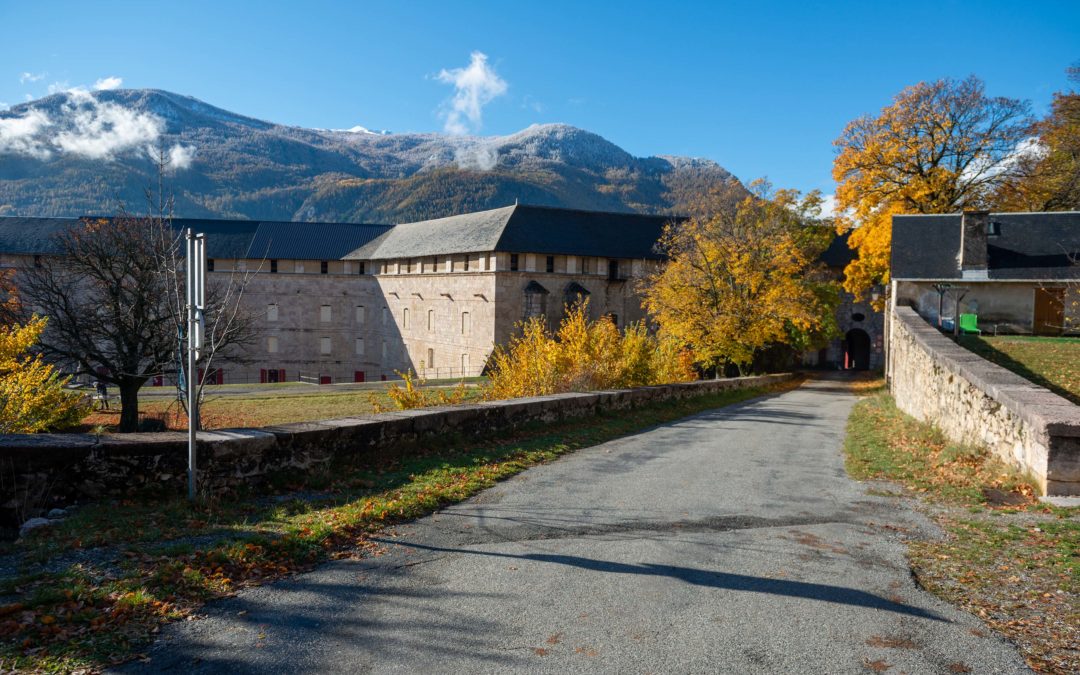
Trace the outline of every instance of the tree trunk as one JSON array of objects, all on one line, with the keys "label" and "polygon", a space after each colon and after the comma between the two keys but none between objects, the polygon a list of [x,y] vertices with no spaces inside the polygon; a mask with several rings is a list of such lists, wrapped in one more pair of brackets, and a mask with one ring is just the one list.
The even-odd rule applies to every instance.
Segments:
[{"label": "tree trunk", "polygon": [[121,382],[118,386],[120,392],[121,412],[119,427],[119,432],[124,433],[137,432],[139,425],[139,412],[138,393],[144,381],[139,380]]}]

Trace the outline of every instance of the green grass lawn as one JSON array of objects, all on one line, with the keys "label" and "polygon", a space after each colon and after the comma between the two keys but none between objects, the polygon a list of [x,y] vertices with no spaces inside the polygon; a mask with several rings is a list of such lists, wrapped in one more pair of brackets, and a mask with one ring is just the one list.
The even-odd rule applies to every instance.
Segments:
[{"label": "green grass lawn", "polygon": [[946,538],[910,541],[909,558],[920,585],[974,614],[1016,643],[1029,665],[1039,673],[1080,673],[1080,652],[1076,647],[1080,628],[1080,530],[1080,509],[1059,509],[1036,501],[1032,485],[983,449],[951,444],[936,430],[898,411],[890,395],[880,392],[860,400],[850,416],[845,446],[847,471],[854,477],[863,480],[886,479],[906,486],[924,512],[943,528]]},{"label": "green grass lawn", "polygon": [[963,335],[960,339],[960,344],[977,354],[1022,376],[1036,384],[1043,386],[1080,405],[1080,337],[989,336]]}]

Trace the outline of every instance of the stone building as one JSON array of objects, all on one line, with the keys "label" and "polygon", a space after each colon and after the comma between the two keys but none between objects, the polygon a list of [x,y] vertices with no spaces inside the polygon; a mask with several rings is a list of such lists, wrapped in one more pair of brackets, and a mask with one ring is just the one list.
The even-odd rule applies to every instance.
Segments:
[{"label": "stone building", "polygon": [[[540,315],[557,325],[566,302],[587,296],[592,317],[608,316],[620,326],[645,317],[633,284],[663,258],[654,246],[669,218],[516,205],[493,210],[395,226],[325,223],[175,219],[172,226],[206,234],[209,283],[222,282],[234,272],[251,272],[243,299],[260,324],[259,342],[246,351],[243,364],[224,364],[208,376],[216,383],[294,381],[331,383],[389,379],[409,369],[432,378],[480,375],[495,345],[507,342],[519,320]],[[32,265],[38,256],[59,255],[53,235],[79,223],[75,218],[8,218],[0,218],[0,268]]]},{"label": "stone building", "polygon": [[[862,370],[883,368],[885,361],[884,314],[872,306],[880,300],[882,289],[874,288],[866,298],[859,299],[845,291],[840,293],[840,302],[835,313],[840,335],[826,346],[815,352],[808,352],[803,355],[803,365],[831,369],[851,369]],[[820,258],[837,282],[842,281],[845,267],[854,259],[854,253],[848,245],[848,236],[844,234],[835,238]]]},{"label": "stone building", "polygon": [[1054,335],[1080,332],[1080,212],[1008,213],[966,212],[962,214],[894,216],[892,221],[891,296],[896,306],[910,306],[930,322],[947,324],[963,313],[977,314],[978,326],[984,333],[1008,333]]}]

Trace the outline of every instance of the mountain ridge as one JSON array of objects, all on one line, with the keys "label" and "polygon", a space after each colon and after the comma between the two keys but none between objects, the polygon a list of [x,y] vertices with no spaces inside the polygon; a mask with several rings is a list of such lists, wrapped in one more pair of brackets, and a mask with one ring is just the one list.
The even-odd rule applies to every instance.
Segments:
[{"label": "mountain ridge", "polygon": [[228,111],[192,97],[156,89],[116,89],[104,91],[71,90],[11,107],[0,113],[0,215],[51,216],[114,212],[123,204],[131,211],[143,210],[144,187],[157,183],[156,169],[147,148],[160,147],[170,150],[173,163],[168,181],[178,216],[357,222],[403,222],[507,205],[515,200],[547,206],[670,214],[672,184],[682,180],[736,180],[712,160],[673,156],[636,157],[596,133],[563,123],[537,124],[505,136],[452,136],[436,133],[384,133],[365,129],[329,130],[283,125]]}]

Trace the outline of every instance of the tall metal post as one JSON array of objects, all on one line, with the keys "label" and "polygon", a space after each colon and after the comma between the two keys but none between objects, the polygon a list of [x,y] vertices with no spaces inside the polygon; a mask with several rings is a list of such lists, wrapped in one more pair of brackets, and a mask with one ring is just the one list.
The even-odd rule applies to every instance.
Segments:
[{"label": "tall metal post", "polygon": [[197,368],[197,363],[203,340],[203,311],[205,307],[205,234],[194,234],[190,228],[186,230],[186,299],[187,321],[187,353],[188,358],[186,378],[188,402],[188,498],[193,501],[196,496],[197,459],[196,450],[197,431],[199,426],[198,393],[200,380]]}]

